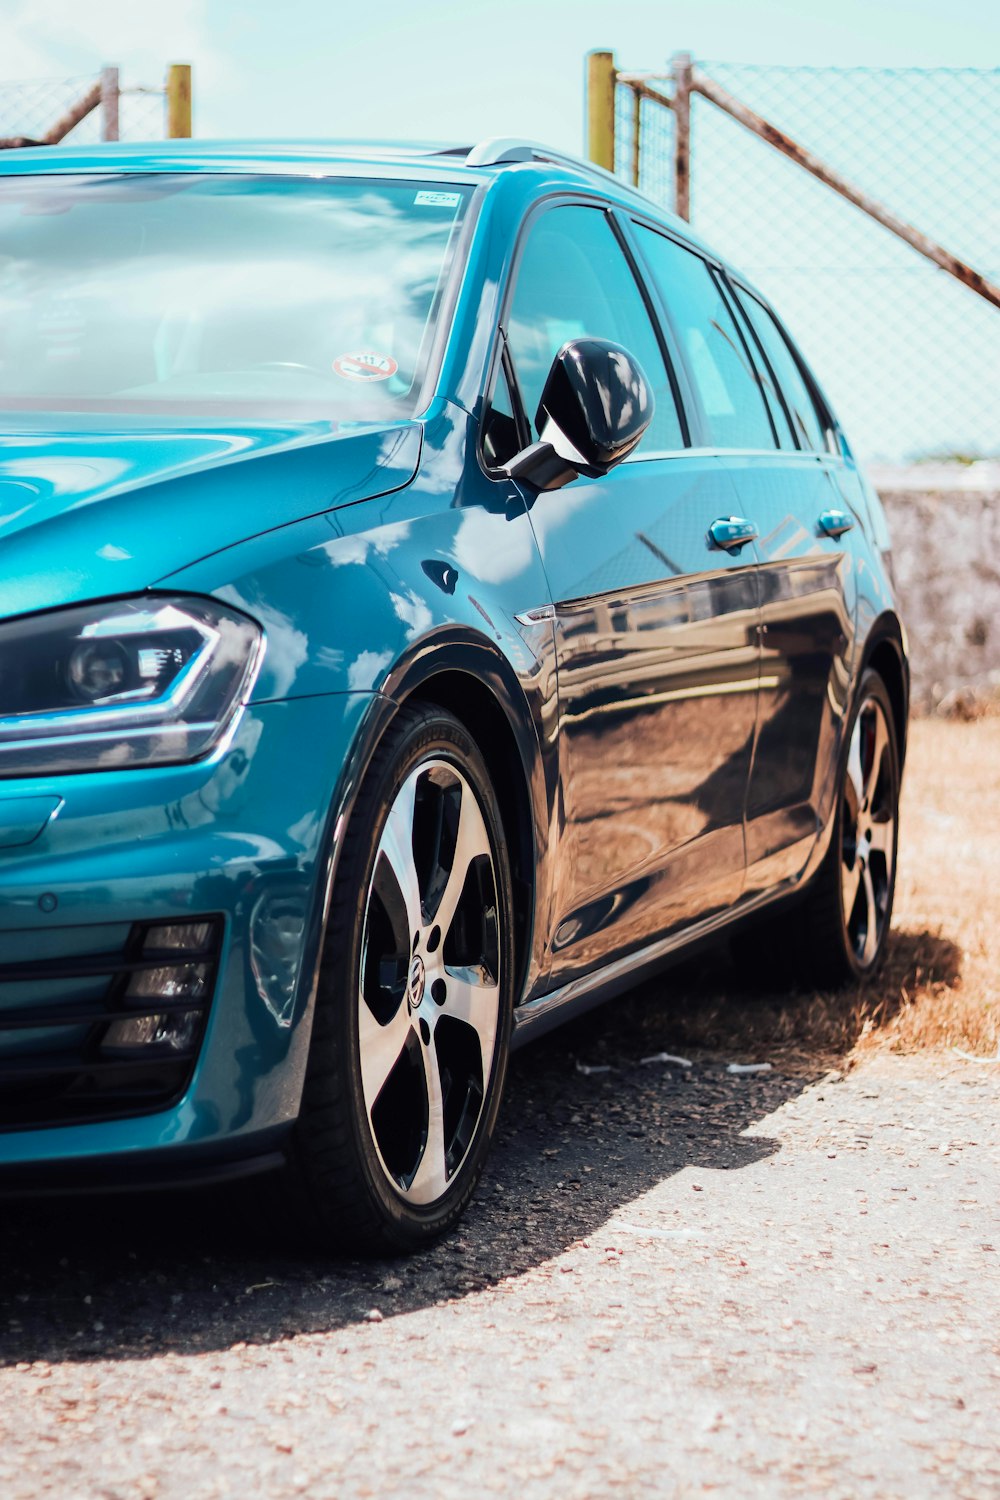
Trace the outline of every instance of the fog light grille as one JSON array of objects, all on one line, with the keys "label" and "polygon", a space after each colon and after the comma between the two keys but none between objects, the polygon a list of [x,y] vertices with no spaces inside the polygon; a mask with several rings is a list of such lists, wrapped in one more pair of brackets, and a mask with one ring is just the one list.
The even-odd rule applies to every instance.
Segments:
[{"label": "fog light grille", "polygon": [[[201,1043],[216,980],[223,927],[221,918],[209,917],[180,922],[134,924],[123,951],[0,965],[0,1128],[101,1119],[165,1108],[180,1098],[190,1079]],[[77,980],[81,998],[10,1006],[4,999],[33,990],[71,992]]]}]

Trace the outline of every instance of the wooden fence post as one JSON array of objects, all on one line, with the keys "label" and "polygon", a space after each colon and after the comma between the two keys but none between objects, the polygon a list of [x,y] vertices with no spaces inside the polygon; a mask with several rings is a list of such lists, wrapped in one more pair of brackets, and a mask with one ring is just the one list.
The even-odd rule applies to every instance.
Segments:
[{"label": "wooden fence post", "polygon": [[168,70],[166,89],[167,115],[167,138],[189,138],[192,133],[192,105],[191,66],[186,64],[171,64]]},{"label": "wooden fence post", "polygon": [[615,90],[616,72],[613,52],[596,50],[588,53],[587,94],[587,145],[589,160],[613,173],[615,166]]}]

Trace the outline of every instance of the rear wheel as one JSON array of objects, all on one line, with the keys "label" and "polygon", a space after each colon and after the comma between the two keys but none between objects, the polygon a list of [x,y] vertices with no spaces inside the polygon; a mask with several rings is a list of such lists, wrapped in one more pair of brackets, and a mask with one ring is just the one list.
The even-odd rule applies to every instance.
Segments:
[{"label": "rear wheel", "polygon": [[437,708],[401,710],[376,756],[353,813],[341,857],[325,943],[307,1078],[287,1179],[304,1225],[329,1243],[379,1251],[416,1248],[449,1228],[461,1214],[479,1177],[499,1107],[505,1074],[512,1010],[513,960],[510,877],[498,807],[483,759],[459,721]]},{"label": "rear wheel", "polygon": [[847,754],[841,771],[833,836],[828,854],[806,898],[801,929],[800,966],[804,978],[814,986],[827,987],[872,976],[882,960],[891,919],[896,869],[900,775],[898,749],[892,705],[880,675],[869,670],[863,677],[848,734]]}]

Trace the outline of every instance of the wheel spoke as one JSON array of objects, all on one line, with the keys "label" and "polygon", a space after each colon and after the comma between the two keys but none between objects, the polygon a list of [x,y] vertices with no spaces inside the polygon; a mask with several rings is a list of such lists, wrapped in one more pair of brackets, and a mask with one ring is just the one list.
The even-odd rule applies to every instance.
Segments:
[{"label": "wheel spoke", "polygon": [[392,1018],[386,1025],[381,1025],[372,1012],[363,995],[359,993],[359,1053],[363,1092],[369,1117],[385,1083],[402,1054],[412,1028],[408,1005],[404,996]]},{"label": "wheel spoke", "polygon": [[845,791],[853,794],[853,804],[850,809],[852,822],[856,820],[864,794],[861,755],[861,718],[860,714],[853,731],[849,751]]},{"label": "wheel spoke", "polygon": [[845,864],[842,871],[843,913],[845,923],[849,924],[856,900],[858,889],[861,879],[861,868],[860,863],[856,857],[853,864],[849,869]]},{"label": "wheel spoke", "polygon": [[443,1194],[447,1187],[448,1179],[445,1151],[443,1102],[440,1074],[436,1056],[432,1047],[420,1046],[427,1096],[428,1113],[426,1139],[422,1154],[408,1190],[408,1197],[414,1202],[420,1204],[432,1202]]},{"label": "wheel spoke", "polygon": [[456,844],[452,867],[432,921],[441,928],[442,944],[446,940],[462,894],[471,863],[479,856],[491,856],[489,840],[484,820],[475,796],[463,782]]},{"label": "wheel spoke", "polygon": [[408,925],[407,950],[421,924],[419,881],[413,854],[413,833],[415,796],[418,777],[414,774],[404,783],[390,811],[379,845],[379,857],[384,856],[397,884],[404,903]]},{"label": "wheel spoke", "polygon": [[882,853],[885,858],[887,873],[891,875],[893,856],[894,832],[894,822],[890,818],[883,821],[875,822],[870,825],[870,846],[872,850]]},{"label": "wheel spoke", "polygon": [[489,1080],[499,1019],[499,985],[494,982],[483,982],[480,971],[466,968],[461,970],[447,970],[447,996],[441,1013],[466,1023],[474,1029],[479,1039],[484,1086]]},{"label": "wheel spoke", "polygon": [[888,734],[881,710],[874,708],[874,741],[870,766],[864,783],[863,794],[869,810],[873,809],[874,796],[879,782],[883,758],[888,749]]},{"label": "wheel spoke", "polygon": [[866,933],[860,959],[863,964],[868,965],[873,961],[877,950],[879,933],[879,916],[871,869],[866,865],[863,871],[862,878],[866,916]]}]

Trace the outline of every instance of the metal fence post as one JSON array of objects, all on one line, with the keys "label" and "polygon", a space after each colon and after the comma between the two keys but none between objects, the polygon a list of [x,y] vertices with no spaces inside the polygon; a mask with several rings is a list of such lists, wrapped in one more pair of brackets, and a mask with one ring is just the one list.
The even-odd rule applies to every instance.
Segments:
[{"label": "metal fence post", "polygon": [[191,66],[186,64],[171,64],[168,70],[166,89],[167,138],[189,138],[192,133],[192,107]]},{"label": "metal fence post", "polygon": [[104,67],[101,72],[100,83],[101,137],[103,141],[115,141],[119,140],[119,69],[115,67]]},{"label": "metal fence post", "polygon": [[632,131],[631,154],[631,184],[638,189],[640,185],[641,167],[642,93],[637,89],[632,89]]},{"label": "metal fence post", "polygon": [[609,171],[615,171],[615,91],[616,73],[614,52],[597,50],[588,53],[587,92],[587,146],[589,159]]},{"label": "metal fence post", "polygon": [[671,73],[673,81],[673,104],[674,122],[673,155],[674,212],[685,221],[690,221],[690,146],[691,142],[690,119],[692,80],[692,58],[690,53],[678,52],[671,58]]}]

